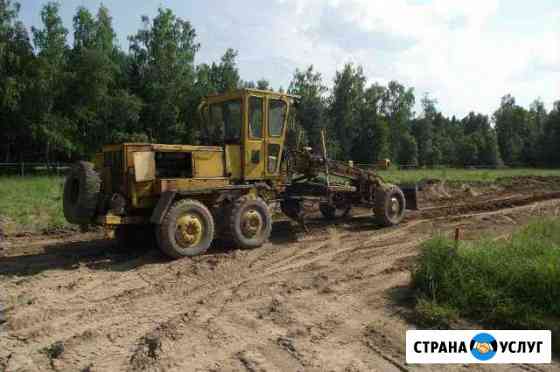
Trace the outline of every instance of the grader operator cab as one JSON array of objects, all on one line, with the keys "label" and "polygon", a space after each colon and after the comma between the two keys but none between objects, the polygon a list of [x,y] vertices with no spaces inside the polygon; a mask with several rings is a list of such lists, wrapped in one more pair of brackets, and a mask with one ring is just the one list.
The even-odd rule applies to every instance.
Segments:
[{"label": "grader operator cab", "polygon": [[[216,146],[202,146],[138,143],[128,143],[104,146],[101,153],[96,154],[94,163],[78,162],[71,169],[65,182],[63,202],[65,216],[69,222],[82,225],[97,224],[104,226],[107,232],[127,244],[139,233],[149,231],[154,233],[158,245],[163,252],[173,258],[198,255],[206,251],[217,236],[231,241],[239,248],[252,248],[261,246],[270,236],[272,225],[271,205],[279,203],[283,212],[289,217],[302,222],[304,217],[303,201],[319,202],[319,209],[326,218],[336,218],[348,213],[353,204],[373,208],[376,219],[383,226],[397,225],[402,219],[406,205],[416,207],[416,190],[400,188],[386,183],[375,173],[328,159],[323,141],[323,155],[312,154],[309,148],[299,149],[285,149],[285,141],[289,114],[297,97],[281,93],[248,89],[244,89],[232,93],[207,97],[199,107],[207,138]],[[347,181],[335,183],[330,179],[334,176]]]}]

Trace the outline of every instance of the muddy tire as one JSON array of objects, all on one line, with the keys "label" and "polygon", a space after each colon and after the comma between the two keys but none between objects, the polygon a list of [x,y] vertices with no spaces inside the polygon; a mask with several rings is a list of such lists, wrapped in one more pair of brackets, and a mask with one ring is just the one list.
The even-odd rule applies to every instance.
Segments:
[{"label": "muddy tire", "polygon": [[165,216],[161,225],[156,226],[157,243],[160,249],[168,256],[175,259],[190,256],[195,256],[206,252],[210,246],[214,238],[215,227],[213,217],[211,213],[205,205],[195,200],[187,199],[177,201],[173,204]]},{"label": "muddy tire", "polygon": [[63,209],[64,215],[68,222],[76,224],[86,224],[91,223],[94,218],[99,199],[101,182],[99,176],[95,170],[93,164],[88,162],[80,161],[72,166],[69,173],[66,178],[64,186],[63,199]]},{"label": "muddy tire", "polygon": [[261,246],[269,239],[272,228],[272,217],[267,204],[260,198],[247,195],[237,199],[230,207],[226,216],[227,226],[226,237],[230,240],[239,248],[244,249],[248,249],[257,248]]},{"label": "muddy tire", "polygon": [[380,188],[375,192],[375,203],[374,212],[376,221],[381,225],[385,227],[393,226],[399,224],[403,219],[406,206],[405,198],[401,189],[396,186],[388,186],[386,189]]},{"label": "muddy tire", "polygon": [[319,209],[324,218],[331,220],[336,219],[345,218],[350,213],[351,207],[350,205],[345,206],[342,208],[338,208],[334,206],[332,206],[326,203],[321,203],[320,202]]}]

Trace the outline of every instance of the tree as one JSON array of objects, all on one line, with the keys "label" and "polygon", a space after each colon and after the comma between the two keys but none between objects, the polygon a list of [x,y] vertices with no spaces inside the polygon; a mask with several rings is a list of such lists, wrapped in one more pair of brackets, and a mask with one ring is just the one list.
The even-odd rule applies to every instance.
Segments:
[{"label": "tree", "polygon": [[482,165],[490,165],[495,167],[501,165],[502,161],[500,155],[496,133],[493,129],[490,129],[482,132],[483,140],[483,146],[479,150],[479,160]]},{"label": "tree", "polygon": [[536,164],[546,164],[547,161],[545,151],[546,146],[545,129],[548,115],[543,102],[539,98],[531,103],[528,114],[528,120],[531,131],[531,138],[530,142],[534,144],[532,151],[525,151],[526,157],[530,158],[530,161]]},{"label": "tree", "polygon": [[108,55],[113,55],[118,51],[114,44],[116,36],[113,28],[112,21],[108,8],[103,5],[101,5],[98,10],[96,18],[95,29],[95,36],[94,40],[96,49]]},{"label": "tree", "polygon": [[397,155],[399,160],[399,164],[406,165],[410,165],[414,166],[418,165],[418,149],[416,141],[414,137],[410,133],[406,132],[400,136],[401,142],[399,145],[399,149],[400,153]]},{"label": "tree", "polygon": [[458,120],[454,115],[450,119],[441,117],[441,124],[439,124],[437,120],[435,124],[436,132],[436,139],[441,155],[441,160],[438,164],[447,165],[455,165],[460,166],[462,165],[459,160],[458,152],[458,148],[464,137],[464,134],[462,122]]},{"label": "tree", "polygon": [[[234,90],[243,85],[240,79],[236,61],[238,52],[230,48],[228,48],[220,60],[219,64],[214,62],[210,65],[204,63],[196,67],[197,74],[196,83],[202,95],[225,93]],[[252,82],[253,87],[254,89],[254,82]]]},{"label": "tree", "polygon": [[385,88],[377,84],[374,84],[364,91],[364,103],[361,108],[360,113],[359,126],[358,130],[359,134],[355,141],[352,150],[352,158],[357,161],[363,163],[376,163],[377,161],[388,157],[389,151],[389,126],[386,120],[382,115],[382,103],[385,92]]},{"label": "tree", "polygon": [[43,24],[43,29],[32,28],[34,44],[38,52],[33,91],[34,95],[34,105],[36,114],[33,120],[33,129],[34,138],[44,144],[45,161],[49,161],[52,150],[70,154],[75,148],[76,144],[71,141],[74,129],[62,112],[65,106],[64,99],[65,86],[67,81],[66,62],[67,49],[66,38],[68,31],[64,28],[62,20],[59,14],[59,3],[49,2],[41,9],[41,17]]},{"label": "tree", "polygon": [[143,99],[145,104],[141,113],[141,122],[148,137],[161,142],[178,143],[192,140],[193,126],[188,124],[188,98],[193,90],[195,76],[194,57],[200,45],[195,42],[196,32],[189,22],[176,17],[170,9],[158,8],[158,14],[151,23],[148,17],[141,17],[145,27],[129,38],[133,64],[133,92]]},{"label": "tree", "polygon": [[473,133],[473,134],[465,136],[459,144],[458,149],[458,159],[461,166],[470,166],[479,164],[479,155],[478,157],[479,149],[478,144],[480,143],[477,133]]},{"label": "tree", "polygon": [[[496,132],[491,126],[488,116],[471,112],[461,121],[464,131],[464,135],[462,143],[459,150],[461,152],[460,161],[460,165],[473,165],[498,166],[501,162],[497,140]],[[476,151],[475,153],[467,154],[466,151]],[[475,143],[466,143],[470,141]]]},{"label": "tree", "polygon": [[19,4],[4,0],[0,0],[0,118],[0,130],[2,134],[0,142],[0,158],[9,162],[13,158],[17,157],[22,160],[26,148],[21,145],[31,143],[30,138],[28,115],[33,110],[29,99],[32,80],[31,70],[34,62],[34,56],[26,27],[18,20]]},{"label": "tree", "polygon": [[13,31],[18,14],[19,14],[20,6],[19,2],[14,2],[10,0],[0,0],[0,54],[4,54],[10,39],[9,36]]},{"label": "tree", "polygon": [[527,120],[527,111],[522,107],[516,105],[514,97],[507,95],[502,98],[500,108],[494,114],[494,118],[502,160],[507,164],[518,164],[527,159],[527,151],[537,144],[532,144],[532,140],[529,126]]},{"label": "tree", "polygon": [[352,148],[360,123],[360,111],[362,108],[364,96],[364,86],[366,80],[361,66],[355,67],[351,64],[346,64],[342,71],[337,71],[334,81],[334,85],[329,107],[329,115],[331,119],[331,134],[337,141],[340,147],[338,153],[331,154],[336,158],[343,159],[350,159]]},{"label": "tree", "polygon": [[544,158],[546,159],[545,164],[552,166],[560,166],[560,101],[556,101],[545,122],[543,133],[544,138],[542,142],[544,146]]},{"label": "tree", "polygon": [[81,157],[89,157],[105,143],[112,142],[115,138],[124,139],[138,134],[137,124],[139,111],[142,107],[138,99],[129,93],[126,88],[119,86],[117,81],[121,67],[118,63],[119,52],[114,43],[115,35],[112,26],[112,20],[106,8],[101,6],[95,19],[86,8],[79,8],[74,18],[74,46],[70,54],[68,65],[69,78],[66,102],[68,103],[66,114],[76,130],[73,142],[77,144],[74,152]]},{"label": "tree", "polygon": [[200,80],[207,83],[209,87],[209,93],[224,93],[238,88],[241,84],[240,78],[236,62],[238,52],[230,48],[228,48],[220,60],[218,65],[214,61],[211,66],[203,64],[198,67],[199,71],[203,71],[203,74],[199,76]]},{"label": "tree", "polygon": [[403,141],[401,137],[408,133],[410,129],[409,126],[410,121],[413,117],[413,109],[415,102],[414,92],[412,88],[407,89],[401,84],[395,81],[390,81],[386,90],[383,106],[390,128],[390,149],[391,157],[401,163],[406,163],[405,159],[401,159],[398,157],[406,152],[400,150],[401,143],[409,143],[408,138]]},{"label": "tree", "polygon": [[76,12],[76,14],[73,19],[74,29],[74,49],[77,50],[84,49],[82,48],[88,49],[93,47],[95,42],[95,21],[89,10],[81,5]]},{"label": "tree", "polygon": [[257,89],[262,90],[271,90],[270,84],[269,81],[263,78],[257,81]]},{"label": "tree", "polygon": [[324,96],[328,89],[323,82],[321,73],[315,71],[312,64],[307,69],[303,70],[296,69],[295,73],[289,86],[288,93],[300,96],[296,109],[296,115],[297,121],[306,134],[308,141],[316,150],[320,149],[321,140],[320,133],[326,126],[326,104]]},{"label": "tree", "polygon": [[433,136],[433,126],[437,116],[436,101],[435,99],[431,99],[428,94],[425,94],[421,101],[423,112],[422,118],[412,121],[412,132],[416,139],[418,147],[418,160],[420,165],[433,165],[439,163],[441,156],[435,156],[435,151],[433,150],[439,151],[438,149],[434,149]]},{"label": "tree", "polygon": [[490,128],[490,124],[487,116],[473,112],[471,112],[461,120],[465,136],[466,135],[471,135],[471,134],[488,130]]}]

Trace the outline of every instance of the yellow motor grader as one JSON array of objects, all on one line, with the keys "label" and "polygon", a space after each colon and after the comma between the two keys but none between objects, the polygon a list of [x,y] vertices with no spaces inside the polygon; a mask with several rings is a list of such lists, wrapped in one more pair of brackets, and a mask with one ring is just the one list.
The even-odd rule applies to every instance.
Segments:
[{"label": "yellow motor grader", "polygon": [[241,248],[260,247],[270,237],[272,226],[271,205],[279,205],[288,217],[300,221],[304,218],[303,201],[316,201],[324,217],[332,219],[346,215],[354,204],[372,208],[375,219],[383,226],[392,226],[401,222],[406,208],[416,208],[416,191],[414,187],[405,189],[386,183],[374,172],[355,167],[350,163],[338,162],[328,159],[323,138],[322,154],[313,154],[310,148],[287,149],[285,142],[290,111],[297,102],[297,97],[282,93],[249,89],[243,89],[231,93],[206,97],[198,108],[205,127],[215,140],[215,146],[204,146],[139,143],[125,143],[105,146],[92,163],[80,161],[73,165],[65,181],[63,203],[65,217],[69,222],[82,225],[93,224],[103,225],[109,233],[126,242],[147,231],[153,232],[158,245],[163,252],[173,258],[198,255],[206,251],[217,236],[228,239]]}]

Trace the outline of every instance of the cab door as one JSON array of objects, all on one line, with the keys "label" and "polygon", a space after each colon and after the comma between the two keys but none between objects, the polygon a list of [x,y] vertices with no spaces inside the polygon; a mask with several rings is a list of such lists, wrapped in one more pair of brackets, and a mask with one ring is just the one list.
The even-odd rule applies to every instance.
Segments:
[{"label": "cab door", "polygon": [[266,108],[266,147],[266,177],[274,177],[279,175],[284,144],[288,111],[288,103],[282,98],[267,97]]},{"label": "cab door", "polygon": [[264,113],[265,105],[265,97],[251,94],[246,101],[247,108],[245,111],[247,114],[247,124],[244,129],[245,133],[243,168],[244,179],[248,180],[261,179],[265,176],[265,148],[264,137],[265,117]]}]

